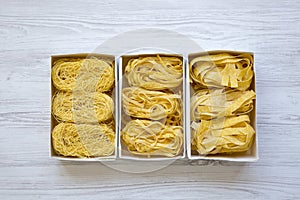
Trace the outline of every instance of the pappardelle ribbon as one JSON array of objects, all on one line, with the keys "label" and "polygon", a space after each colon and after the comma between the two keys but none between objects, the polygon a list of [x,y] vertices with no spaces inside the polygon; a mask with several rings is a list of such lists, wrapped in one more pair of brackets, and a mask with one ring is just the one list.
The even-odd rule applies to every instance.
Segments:
[{"label": "pappardelle ribbon", "polygon": [[214,120],[203,120],[199,123],[193,122],[191,126],[192,130],[192,149],[198,151],[198,153],[203,155],[208,154],[227,153],[242,152],[247,151],[250,147],[255,134],[254,130],[249,123],[250,123],[249,115],[242,115],[240,116],[222,118],[218,118]]},{"label": "pappardelle ribbon", "polygon": [[218,117],[230,116],[241,115],[249,113],[253,108],[253,101],[255,98],[255,92],[252,90],[248,91],[230,90],[219,89],[213,90],[203,89],[205,90],[200,90],[194,94],[191,98],[191,120],[199,120],[206,119],[206,120]]},{"label": "pappardelle ribbon", "polygon": [[247,90],[250,86],[252,80],[253,74],[253,56],[250,54],[244,53],[237,55],[232,55],[228,53],[218,53],[215,54],[200,56],[191,60],[189,67],[191,79],[195,86],[195,88],[212,87],[227,87],[234,88],[240,90]]}]

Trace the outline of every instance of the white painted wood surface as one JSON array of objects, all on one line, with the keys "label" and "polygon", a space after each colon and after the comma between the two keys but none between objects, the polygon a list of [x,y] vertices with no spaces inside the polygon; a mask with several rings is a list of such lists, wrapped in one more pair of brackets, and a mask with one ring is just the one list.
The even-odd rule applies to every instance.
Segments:
[{"label": "white painted wood surface", "polygon": [[[300,49],[300,1],[220,1],[138,1],[66,1],[62,2],[53,0],[48,2],[15,0],[9,1],[2,0],[0,5],[0,190],[0,199],[158,199],[300,199],[300,193]],[[256,163],[200,162],[176,162],[161,170],[150,173],[138,174],[123,173],[107,167],[99,163],[62,162],[49,159],[50,81],[49,60],[50,54],[89,52],[106,40],[122,32],[147,27],[155,27],[180,32],[194,40],[205,49],[225,49],[255,51],[257,75],[258,113],[257,119],[260,155],[260,160]],[[126,165],[126,163],[118,161],[115,165]]]}]

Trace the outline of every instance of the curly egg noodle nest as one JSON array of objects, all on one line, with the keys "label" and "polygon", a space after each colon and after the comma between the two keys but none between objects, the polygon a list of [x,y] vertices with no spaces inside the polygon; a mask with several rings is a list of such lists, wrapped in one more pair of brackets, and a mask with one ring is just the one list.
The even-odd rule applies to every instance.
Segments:
[{"label": "curly egg noodle nest", "polygon": [[111,155],[114,151],[114,143],[115,133],[112,127],[108,126],[110,125],[102,124],[99,125],[83,124],[63,123],[58,124],[53,130],[52,135],[52,143],[55,150],[59,155],[82,158],[85,157],[89,157],[106,156]]},{"label": "curly egg noodle nest", "polygon": [[59,90],[67,91],[80,90],[78,91],[93,92],[95,91],[100,92],[105,92],[111,90],[114,83],[114,70],[111,63],[107,61],[102,60],[95,58],[80,59],[72,58],[63,58],[55,61],[52,70],[52,80],[55,87]]},{"label": "curly egg noodle nest", "polygon": [[113,100],[111,97],[104,93],[97,93],[99,92],[91,93],[73,93],[69,92],[59,91],[54,96],[52,106],[52,110],[53,114],[58,121],[84,123],[103,122],[112,118],[114,109],[114,105]]},{"label": "curly egg noodle nest", "polygon": [[250,119],[248,115],[253,109],[256,96],[254,90],[248,90],[251,84],[253,75],[253,55],[245,53],[234,55],[227,53],[216,53],[216,54],[200,56],[192,59],[189,66],[192,85],[196,91],[191,98],[190,114],[191,116],[192,150],[196,151],[200,154],[204,155],[208,154],[227,153],[244,152],[250,149],[255,134],[254,130],[250,124]]},{"label": "curly egg noodle nest", "polygon": [[183,61],[178,57],[160,56],[148,56],[130,59],[125,68],[125,76],[130,86],[122,90],[122,104],[124,113],[132,119],[126,122],[126,126],[121,130],[121,137],[123,144],[125,144],[129,152],[134,155],[140,155],[149,157],[154,156],[173,157],[178,155],[182,152],[184,139],[182,124],[182,100],[181,90],[183,79]]},{"label": "curly egg noodle nest", "polygon": [[[113,64],[107,61],[95,58],[89,58],[85,59],[79,58],[63,58],[55,61],[52,70],[52,81],[57,90],[52,99],[52,113],[54,117],[59,123],[52,131],[52,144],[55,151],[60,156],[85,158],[92,157],[99,157],[112,155],[115,150],[115,135],[113,114],[114,110],[114,102],[110,95],[114,82],[114,71]],[[102,92],[107,92],[107,94]]]}]

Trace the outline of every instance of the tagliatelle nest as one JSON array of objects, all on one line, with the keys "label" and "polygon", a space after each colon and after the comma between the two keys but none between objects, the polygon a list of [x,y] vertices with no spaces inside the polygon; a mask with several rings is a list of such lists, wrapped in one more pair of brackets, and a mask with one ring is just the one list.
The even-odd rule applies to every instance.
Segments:
[{"label": "tagliatelle nest", "polygon": [[252,80],[253,74],[253,56],[249,54],[244,53],[239,55],[232,55],[228,53],[220,53],[218,54],[208,55],[196,57],[191,61],[189,66],[190,74],[191,79],[195,86],[195,88],[204,87],[226,87],[235,88],[239,90],[247,90],[250,86]]},{"label": "tagliatelle nest", "polygon": [[157,55],[156,57],[152,56],[146,57],[142,57],[135,59],[130,59],[125,69],[125,75],[128,81],[130,86],[136,86],[151,90],[162,90],[166,89],[175,88],[182,84],[183,76],[183,66],[182,59],[175,57],[171,57],[161,56]]},{"label": "tagliatelle nest", "polygon": [[93,93],[82,93],[74,92],[74,93],[59,91],[54,95],[52,105],[52,112],[55,117],[58,121],[70,122],[83,123],[93,123],[102,122],[111,119],[113,115],[114,109],[114,104],[112,98],[106,94],[97,92]]},{"label": "tagliatelle nest", "polygon": [[52,143],[54,149],[58,155],[83,158],[89,157],[93,157],[108,156],[113,154],[114,150],[114,140],[115,136],[113,128],[105,124],[95,125],[82,124],[64,123],[60,123],[53,129],[52,134]]},{"label": "tagliatelle nest", "polygon": [[144,155],[149,157],[156,155],[169,157],[173,157],[180,154],[182,151],[183,142],[184,138],[183,131],[182,127],[178,126],[166,126],[161,123],[157,121],[143,120],[133,120],[126,124],[126,125],[121,132],[121,136],[122,140],[126,145],[129,152],[136,155]]},{"label": "tagliatelle nest", "polygon": [[190,105],[191,112],[191,116],[192,120],[212,119],[218,117],[231,116],[240,115],[249,113],[253,108],[253,101],[255,98],[255,92],[251,90],[249,91],[229,90],[219,89],[213,90],[203,89],[205,90],[200,90],[193,95],[191,99],[191,107]]},{"label": "tagliatelle nest", "polygon": [[183,123],[182,117],[183,119],[182,107],[181,107],[175,111],[176,112],[172,114],[167,116],[167,117],[164,123],[167,126],[182,126],[182,121]]},{"label": "tagliatelle nest", "polygon": [[63,58],[54,62],[54,65],[52,69],[52,77],[53,83],[56,88],[60,90],[67,91],[73,91],[75,90],[80,91],[95,92],[95,91],[99,92],[103,92],[111,90],[114,82],[114,70],[112,64],[100,59],[94,58],[81,59],[69,58]]},{"label": "tagliatelle nest", "polygon": [[193,122],[191,126],[192,128],[192,149],[198,151],[199,154],[210,154],[225,153],[244,152],[248,150],[251,146],[255,133],[254,129],[250,126],[250,120],[248,115],[242,115],[240,116],[231,117],[225,118],[219,118],[215,120],[203,120],[199,123]]},{"label": "tagliatelle nest", "polygon": [[122,101],[124,112],[128,115],[138,118],[144,118],[156,120],[164,119],[168,116],[173,114],[178,111],[180,116],[181,112],[181,109],[179,100],[181,99],[181,96],[177,94],[172,94],[159,91],[151,91],[136,87],[129,87],[122,90]]}]

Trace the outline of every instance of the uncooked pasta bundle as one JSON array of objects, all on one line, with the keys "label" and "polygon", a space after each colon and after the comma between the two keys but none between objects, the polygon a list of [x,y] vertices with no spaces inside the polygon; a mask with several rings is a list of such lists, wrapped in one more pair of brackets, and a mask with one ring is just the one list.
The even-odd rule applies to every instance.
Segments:
[{"label": "uncooked pasta bundle", "polygon": [[177,109],[175,113],[168,115],[165,121],[164,122],[165,125],[168,126],[182,126],[182,119],[183,115],[181,111],[181,109]]},{"label": "uncooked pasta bundle", "polygon": [[111,119],[113,115],[114,109],[114,104],[112,98],[106,94],[97,92],[92,93],[88,94],[89,93],[75,92],[73,93],[69,92],[59,91],[54,95],[52,105],[52,112],[55,118],[59,121],[69,122],[84,123],[93,123],[102,122]]},{"label": "uncooked pasta bundle", "polygon": [[181,96],[177,94],[173,94],[159,91],[153,91],[144,89],[137,87],[129,87],[122,90],[122,99],[123,109],[126,114],[138,118],[144,118],[156,120],[165,119],[169,115],[171,115],[178,111],[180,116],[181,112],[181,108],[180,103]]},{"label": "uncooked pasta bundle", "polygon": [[250,86],[252,80],[253,74],[253,56],[249,54],[245,53],[237,55],[232,55],[228,53],[218,53],[220,54],[207,55],[198,57],[193,59],[190,63],[189,69],[191,78],[196,88],[203,87],[228,87],[235,88],[239,90],[247,90]]},{"label": "uncooked pasta bundle", "polygon": [[193,122],[191,126],[192,128],[192,149],[198,151],[199,154],[210,154],[225,153],[244,152],[248,150],[251,146],[255,133],[254,129],[250,126],[250,120],[248,115],[242,115],[240,116],[231,117],[225,118],[218,118],[214,120],[203,120],[199,123]]},{"label": "uncooked pasta bundle", "polygon": [[125,75],[128,81],[130,86],[136,86],[151,90],[160,90],[176,88],[182,84],[183,74],[183,64],[181,59],[177,57],[169,57],[165,56],[161,57],[158,54],[156,57],[152,56],[146,57],[142,57],[135,59],[130,59],[125,69]]},{"label": "uncooked pasta bundle", "polygon": [[200,90],[193,95],[191,99],[191,119],[194,120],[210,119],[218,117],[230,116],[241,115],[249,113],[253,108],[253,101],[255,98],[255,92],[251,90],[249,91],[229,90],[219,89],[213,90],[203,89],[205,90]]},{"label": "uncooked pasta bundle", "polygon": [[112,64],[107,62],[103,60],[100,60],[96,58],[82,59],[68,58],[64,58],[58,60],[54,62],[54,65],[52,69],[52,77],[53,83],[56,88],[60,90],[69,91],[75,91],[73,90],[92,92],[96,91],[99,92],[103,92],[111,90],[114,82],[114,70]]},{"label": "uncooked pasta bundle", "polygon": [[183,131],[182,127],[178,126],[166,126],[161,123],[157,121],[143,120],[132,120],[125,126],[121,133],[121,137],[123,141],[126,145],[130,153],[137,155],[144,155],[148,157],[158,155],[160,156],[173,157],[177,155],[182,152],[183,144]]},{"label": "uncooked pasta bundle", "polygon": [[114,141],[115,135],[113,129],[109,126],[105,124],[95,125],[82,124],[64,123],[60,123],[53,129],[52,136],[52,143],[54,149],[58,155],[66,156],[83,158],[88,157],[93,157],[108,156],[114,153]]}]

